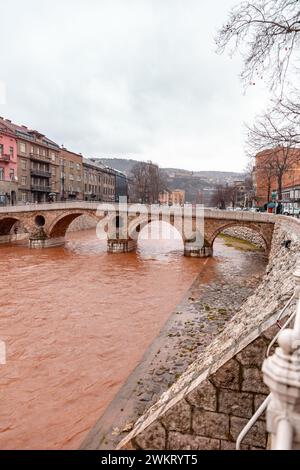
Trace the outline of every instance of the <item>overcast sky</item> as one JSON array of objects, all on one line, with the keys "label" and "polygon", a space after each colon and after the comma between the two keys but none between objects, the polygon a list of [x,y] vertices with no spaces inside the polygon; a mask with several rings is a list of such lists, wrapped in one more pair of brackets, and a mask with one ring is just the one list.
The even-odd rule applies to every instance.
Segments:
[{"label": "overcast sky", "polygon": [[248,90],[245,96],[239,77],[242,59],[216,55],[214,39],[217,29],[226,19],[231,6],[239,0],[35,0],[0,0],[1,29],[0,93],[5,83],[6,100],[0,104],[0,115],[43,132],[59,144],[90,157],[118,156],[154,161],[165,167],[176,167],[194,170],[217,170],[240,171],[245,168],[243,121],[250,121],[265,106],[267,95],[260,83]]}]

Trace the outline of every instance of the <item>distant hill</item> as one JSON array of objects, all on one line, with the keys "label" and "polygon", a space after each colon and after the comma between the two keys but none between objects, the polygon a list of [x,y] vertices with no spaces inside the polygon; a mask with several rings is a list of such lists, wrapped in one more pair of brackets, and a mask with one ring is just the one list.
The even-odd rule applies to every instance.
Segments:
[{"label": "distant hill", "polygon": [[[212,180],[216,183],[226,180],[226,181],[230,181],[237,180],[243,177],[242,173],[229,172],[221,171],[194,171],[196,172],[175,168],[162,168],[163,172],[169,177],[197,177],[202,178],[206,181]],[[117,158],[101,158],[100,160],[106,165],[116,169],[123,172],[128,176],[131,172],[132,167],[139,161],[133,159]]]},{"label": "distant hill", "polygon": [[[230,184],[234,181],[244,178],[242,173],[218,171],[191,171],[174,168],[162,168],[161,170],[164,176],[166,187],[171,190],[180,189],[186,191],[186,201],[191,202],[198,202],[204,198],[208,205],[215,188],[217,184]],[[111,167],[123,172],[128,176],[130,176],[132,167],[139,161],[133,159],[115,158],[104,158],[100,159],[103,164]]]},{"label": "distant hill", "polygon": [[130,175],[132,167],[139,161],[131,159],[115,158],[102,158],[100,159],[103,164],[108,166],[125,173],[128,177]]}]

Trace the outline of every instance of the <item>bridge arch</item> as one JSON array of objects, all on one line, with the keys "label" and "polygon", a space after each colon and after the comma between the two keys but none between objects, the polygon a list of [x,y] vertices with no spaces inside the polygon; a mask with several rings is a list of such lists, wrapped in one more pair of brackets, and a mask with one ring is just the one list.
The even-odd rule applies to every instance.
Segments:
[{"label": "bridge arch", "polygon": [[161,223],[166,223],[171,227],[175,228],[177,232],[181,235],[183,242],[185,241],[182,232],[182,224],[176,218],[172,217],[168,220],[163,218],[160,213],[158,217],[145,216],[142,219],[139,215],[131,220],[128,225],[128,234],[131,239],[135,239],[137,241],[141,232],[142,232],[144,228],[151,225],[151,224],[156,222]]},{"label": "bridge arch", "polygon": [[248,222],[237,221],[239,220],[222,224],[217,228],[211,236],[208,241],[212,247],[215,240],[224,230],[231,228],[246,228],[250,230],[260,237],[261,240],[264,247],[267,252],[270,250],[271,240],[268,240],[268,238],[261,227],[254,223]]},{"label": "bridge arch", "polygon": [[16,224],[22,224],[22,222],[19,218],[13,217],[4,217],[0,219],[0,236],[5,236],[10,235],[11,232],[13,228]]},{"label": "bridge arch", "polygon": [[48,230],[49,238],[58,238],[65,237],[67,231],[72,222],[79,217],[85,215],[93,218],[99,221],[100,219],[94,211],[78,211],[70,213],[63,215],[59,215],[51,224]]}]

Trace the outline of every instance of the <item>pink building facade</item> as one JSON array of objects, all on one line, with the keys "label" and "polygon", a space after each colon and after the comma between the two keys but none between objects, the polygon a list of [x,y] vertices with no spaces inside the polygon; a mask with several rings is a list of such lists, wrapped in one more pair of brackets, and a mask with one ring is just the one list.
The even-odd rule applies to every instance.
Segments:
[{"label": "pink building facade", "polygon": [[14,134],[0,127],[0,205],[15,205],[18,199],[18,195],[17,160],[17,142],[14,136]]}]

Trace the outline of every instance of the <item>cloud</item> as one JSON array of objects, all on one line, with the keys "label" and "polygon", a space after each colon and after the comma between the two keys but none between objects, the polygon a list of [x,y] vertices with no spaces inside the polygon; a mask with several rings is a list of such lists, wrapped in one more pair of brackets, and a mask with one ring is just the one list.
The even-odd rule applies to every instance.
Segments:
[{"label": "cloud", "polygon": [[263,106],[267,96],[262,86],[251,89],[245,97],[238,76],[241,66],[240,60],[216,55],[213,39],[217,29],[226,18],[234,0],[222,0],[207,2],[196,0],[72,0],[16,1],[1,3],[0,12],[2,18],[14,18],[1,24],[0,37],[2,46],[0,80],[6,83],[7,95],[6,103],[0,103],[0,114],[20,123],[37,128],[59,143],[88,156],[127,156],[157,161],[160,165],[193,169],[243,170],[245,164],[243,145],[243,121],[250,120]]}]

